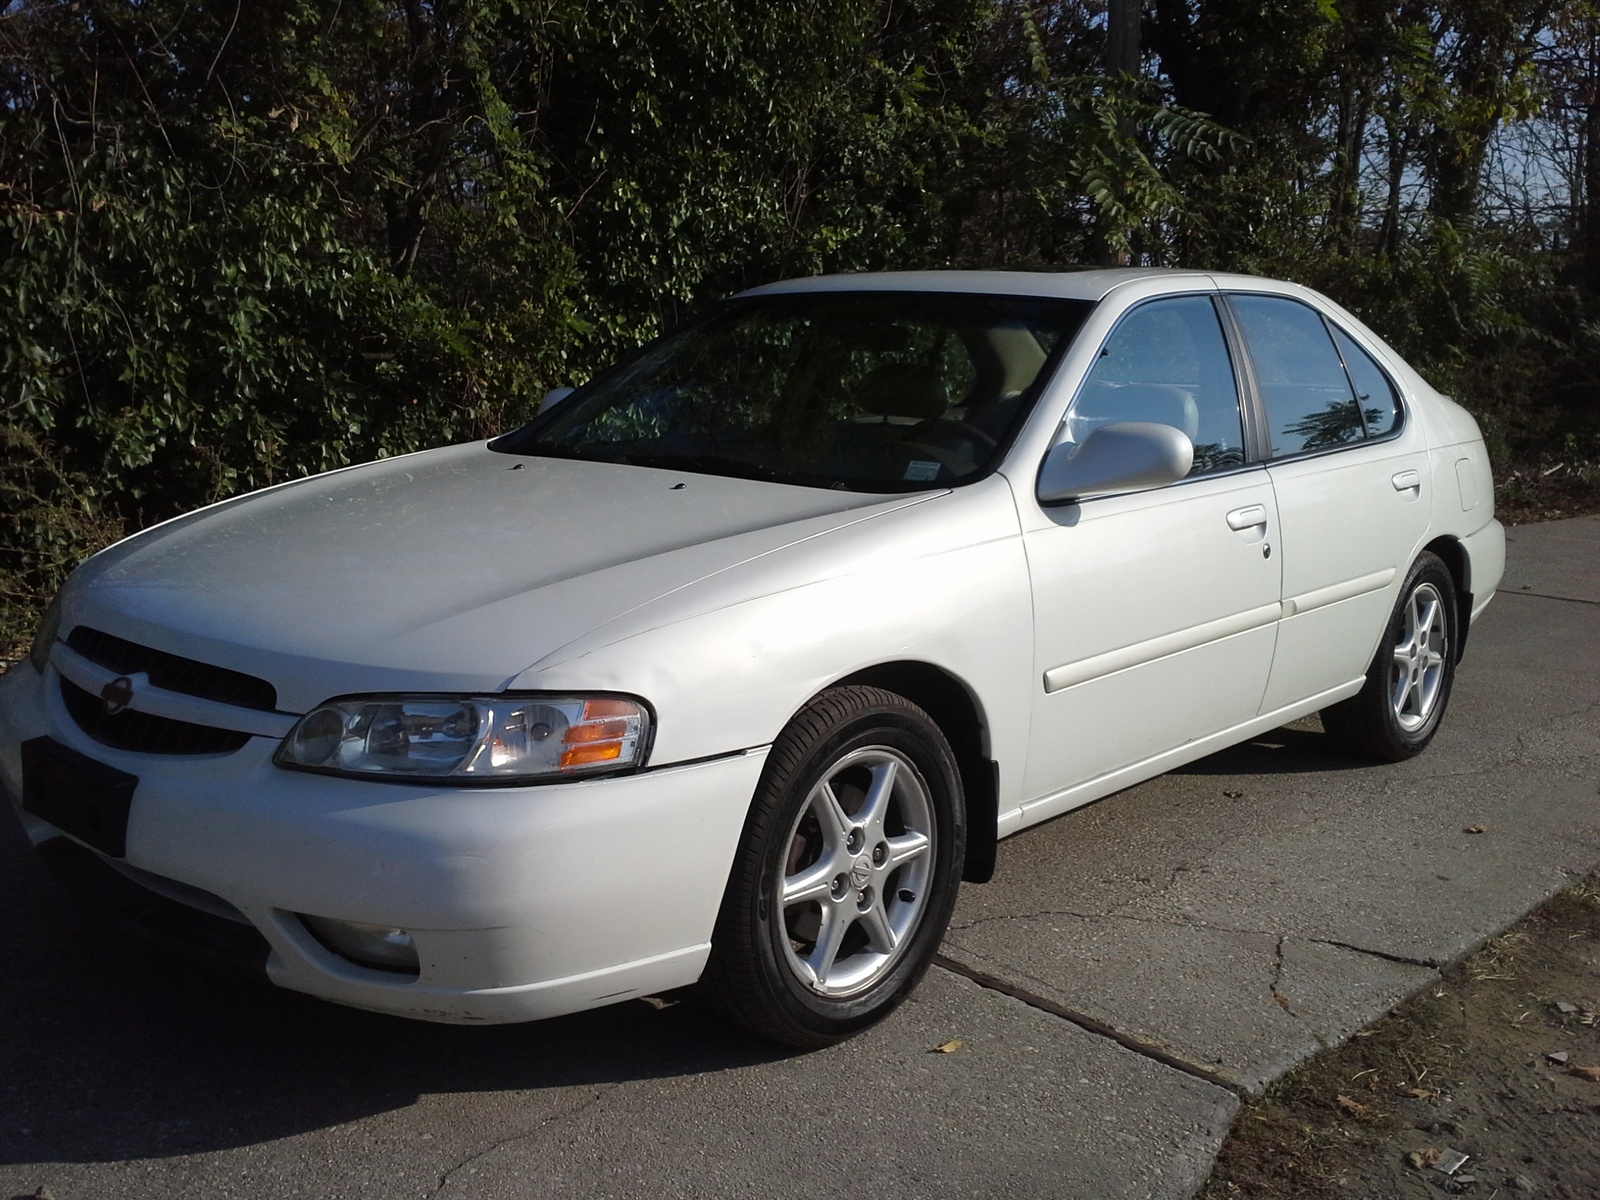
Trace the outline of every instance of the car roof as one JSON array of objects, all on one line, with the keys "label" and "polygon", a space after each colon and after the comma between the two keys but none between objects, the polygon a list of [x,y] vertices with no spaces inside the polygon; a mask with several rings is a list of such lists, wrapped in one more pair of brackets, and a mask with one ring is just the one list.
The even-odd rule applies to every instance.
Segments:
[{"label": "car roof", "polygon": [[1213,286],[1213,276],[1208,272],[1169,268],[1114,268],[1053,271],[963,271],[949,270],[826,275],[788,280],[758,287],[739,294],[745,296],[811,292],[870,291],[960,292],[1002,295],[1050,297],[1097,301],[1122,284],[1158,278],[1175,281],[1187,277],[1208,288]]}]

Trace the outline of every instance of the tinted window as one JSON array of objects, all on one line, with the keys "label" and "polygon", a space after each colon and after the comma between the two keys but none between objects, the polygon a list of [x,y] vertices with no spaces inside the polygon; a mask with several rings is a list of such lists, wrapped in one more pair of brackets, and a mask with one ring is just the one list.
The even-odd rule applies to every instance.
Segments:
[{"label": "tinted window", "polygon": [[1267,416],[1272,454],[1279,457],[1329,448],[1362,440],[1365,430],[1344,367],[1323,319],[1316,311],[1295,301],[1275,297],[1235,296],[1231,300],[1243,334]]},{"label": "tinted window", "polygon": [[1396,427],[1399,412],[1398,395],[1392,383],[1375,360],[1341,330],[1335,327],[1334,336],[1360,404],[1368,437],[1383,437]]},{"label": "tinted window", "polygon": [[1082,301],[884,291],[839,291],[737,298],[717,306],[705,319],[654,343],[517,432],[492,443],[501,452],[573,457],[827,487],[882,491],[912,490],[975,478],[988,468],[1037,395],[1053,351],[1071,340],[1090,306]]},{"label": "tinted window", "polygon": [[1194,475],[1240,466],[1243,462],[1241,424],[1235,379],[1217,313],[1209,297],[1195,296],[1150,302],[1131,311],[1112,333],[1073,404],[1067,427],[1067,440],[1081,442],[1095,427],[1115,421],[1146,421],[1175,426],[1189,436],[1195,447]]}]

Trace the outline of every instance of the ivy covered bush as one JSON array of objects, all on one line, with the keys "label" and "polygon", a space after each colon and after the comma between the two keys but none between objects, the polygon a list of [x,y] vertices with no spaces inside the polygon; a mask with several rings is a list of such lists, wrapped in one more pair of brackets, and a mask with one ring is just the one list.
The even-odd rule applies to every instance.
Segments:
[{"label": "ivy covered bush", "polygon": [[[1346,301],[1482,415],[1505,462],[1556,442],[1597,458],[1588,427],[1600,365],[1594,294],[1600,274],[1593,86],[1596,4],[1469,0],[1348,4],[1343,0],[1157,0],[1141,5],[1143,53],[1132,73],[1104,67],[1106,2],[998,0],[273,0],[0,0],[0,640],[14,637],[75,561],[117,534],[238,491],[360,460],[493,433],[522,421],[547,388],[581,381],[612,357],[723,294],[786,275],[899,267],[1150,263],[1254,270],[1302,279]],[[1500,137],[1516,127],[1553,155],[1544,198],[1507,188]]]}]

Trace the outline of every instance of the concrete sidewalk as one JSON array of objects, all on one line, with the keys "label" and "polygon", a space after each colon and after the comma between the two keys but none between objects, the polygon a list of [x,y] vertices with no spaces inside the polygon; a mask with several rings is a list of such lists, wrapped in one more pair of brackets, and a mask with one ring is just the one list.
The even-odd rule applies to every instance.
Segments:
[{"label": "concrete sidewalk", "polygon": [[202,1197],[818,1196],[1189,1197],[1206,1175],[1241,1094],[1384,1012],[1453,958],[1600,861],[1600,517],[1514,529],[1505,586],[1474,631],[1445,726],[1427,755],[1399,766],[1375,767],[1329,750],[1314,720],[1213,757],[1002,843],[996,882],[964,889],[944,957],[903,1010],[864,1037],[820,1053],[791,1056],[712,1021],[689,1002],[642,1003],[520,1028],[464,1029],[420,1025],[341,1009],[147,957],[72,908],[42,876],[9,821],[0,830],[0,1200],[48,1186],[58,1199]]},{"label": "concrete sidewalk", "polygon": [[1510,923],[1563,883],[1600,862],[1600,517],[1513,529],[1505,585],[1473,630],[1445,723],[1430,750],[1410,763],[1377,767],[1326,748],[1316,720],[1298,723],[1159,779],[1004,844],[994,884],[965,891],[944,951],[956,964],[1003,979],[1221,1080],[1254,1091],[1327,1042],[1339,1040],[1427,981],[1434,969]]}]

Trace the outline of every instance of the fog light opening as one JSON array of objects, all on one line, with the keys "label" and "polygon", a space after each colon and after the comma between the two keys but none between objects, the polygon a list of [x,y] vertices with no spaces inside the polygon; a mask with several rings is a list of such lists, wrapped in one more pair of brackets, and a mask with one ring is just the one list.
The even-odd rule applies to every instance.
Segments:
[{"label": "fog light opening", "polygon": [[412,936],[403,929],[301,914],[297,915],[302,924],[326,949],[361,967],[416,977],[420,972],[419,958]]}]

